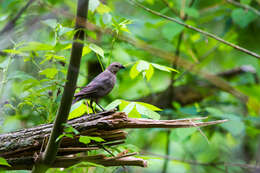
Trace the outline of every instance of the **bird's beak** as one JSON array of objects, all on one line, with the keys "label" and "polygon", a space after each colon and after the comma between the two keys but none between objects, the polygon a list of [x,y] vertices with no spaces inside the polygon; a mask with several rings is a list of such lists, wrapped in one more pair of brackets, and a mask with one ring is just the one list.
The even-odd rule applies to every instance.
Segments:
[{"label": "bird's beak", "polygon": [[125,69],[126,67],[122,65],[121,66],[120,68],[122,69]]}]

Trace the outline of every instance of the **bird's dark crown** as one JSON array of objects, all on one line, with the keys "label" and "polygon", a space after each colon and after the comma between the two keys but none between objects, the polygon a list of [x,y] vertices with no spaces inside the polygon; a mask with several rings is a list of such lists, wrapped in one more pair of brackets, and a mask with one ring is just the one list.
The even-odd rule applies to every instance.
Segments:
[{"label": "bird's dark crown", "polygon": [[119,63],[118,62],[114,62],[110,64],[107,68],[107,70],[108,70],[113,73],[116,74],[120,69],[124,69],[125,67]]}]

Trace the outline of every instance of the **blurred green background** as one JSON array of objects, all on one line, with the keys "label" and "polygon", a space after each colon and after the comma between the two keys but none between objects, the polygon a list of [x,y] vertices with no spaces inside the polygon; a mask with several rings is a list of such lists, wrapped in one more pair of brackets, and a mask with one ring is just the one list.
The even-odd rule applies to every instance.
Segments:
[{"label": "blurred green background", "polygon": [[[228,173],[259,172],[253,167],[259,165],[260,145],[260,117],[260,91],[258,77],[260,73],[259,62],[257,58],[237,50],[216,40],[150,13],[134,5],[127,0],[90,0],[88,16],[88,28],[77,86],[84,86],[99,73],[102,71],[100,63],[105,67],[111,62],[117,61],[127,66],[126,70],[119,72],[116,86],[110,94],[101,100],[101,105],[105,106],[117,99],[129,101],[141,101],[160,107],[162,111],[153,112],[147,115],[139,114],[135,107],[129,111],[130,116],[135,117],[153,118],[159,113],[161,119],[172,119],[205,116],[209,116],[208,120],[229,119],[227,123],[201,128],[210,142],[206,140],[196,128],[171,130],[163,129],[143,129],[127,130],[129,134],[126,144],[118,147],[140,152],[139,156],[147,160],[148,168],[128,167],[129,172],[162,173],[205,173],[209,172],[213,173],[230,172]],[[77,0],[35,0],[21,15],[12,28],[0,34],[0,130],[0,134],[26,128],[53,121],[61,98],[62,89],[67,71],[73,37],[74,17]],[[228,41],[252,51],[260,54],[260,12],[260,0],[241,0],[236,2],[243,5],[239,6],[224,0],[213,0],[209,1],[195,0],[141,0],[141,4],[160,13],[174,18],[218,36]],[[0,28],[4,28],[7,23],[12,20],[28,1],[14,0],[0,0]],[[52,169],[48,172],[121,172],[123,168],[80,168],[76,167],[72,169]],[[179,74],[172,70],[178,70]]]}]

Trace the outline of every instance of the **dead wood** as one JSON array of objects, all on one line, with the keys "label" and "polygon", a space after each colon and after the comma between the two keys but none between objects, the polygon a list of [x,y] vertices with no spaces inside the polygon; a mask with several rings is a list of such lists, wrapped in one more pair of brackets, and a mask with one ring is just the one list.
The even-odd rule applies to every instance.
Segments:
[{"label": "dead wood", "polygon": [[[119,166],[128,165],[145,167],[147,163],[143,160],[138,158],[130,157],[129,154],[124,154],[117,157],[107,157],[104,155],[87,156],[81,157],[71,156],[72,154],[94,150],[102,149],[102,146],[111,146],[123,144],[128,134],[121,129],[132,128],[177,128],[198,127],[211,125],[224,122],[227,120],[221,120],[206,122],[201,122],[205,117],[204,117],[170,120],[158,120],[144,119],[128,118],[124,112],[116,112],[113,110],[91,115],[87,115],[68,121],[69,124],[80,132],[80,135],[95,136],[103,138],[106,141],[98,143],[93,141],[87,145],[79,142],[79,135],[75,135],[73,139],[65,137],[61,140],[61,145],[58,152],[57,158],[51,167],[68,167],[80,162],[85,161],[100,164],[106,166]],[[10,169],[14,170],[21,169],[31,169],[41,150],[44,149],[52,128],[53,124],[45,124],[31,128],[19,130],[19,131],[8,133],[0,135],[0,157],[4,157],[12,167],[3,167],[6,169]]]}]

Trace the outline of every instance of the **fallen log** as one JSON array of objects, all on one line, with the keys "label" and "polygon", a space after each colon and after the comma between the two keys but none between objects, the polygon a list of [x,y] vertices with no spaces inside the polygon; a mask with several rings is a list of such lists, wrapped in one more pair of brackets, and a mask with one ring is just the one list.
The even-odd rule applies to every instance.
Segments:
[{"label": "fallen log", "polygon": [[[62,139],[56,160],[51,167],[55,168],[60,167],[68,167],[80,162],[85,161],[103,165],[106,166],[125,166],[123,165],[140,166],[144,167],[147,165],[146,161],[139,158],[129,157],[137,153],[124,154],[119,156],[107,157],[103,154],[92,156],[81,156],[81,157],[73,155],[74,154],[94,150],[103,150],[105,146],[112,146],[124,143],[127,136],[126,132],[121,129],[130,128],[176,128],[201,127],[225,122],[226,120],[221,120],[206,122],[198,122],[196,121],[205,119],[208,117],[203,117],[171,120],[158,120],[144,119],[128,118],[124,112],[116,112],[112,110],[90,115],[85,115],[75,119],[69,120],[67,124],[71,125],[71,126],[81,133],[73,138],[65,137]],[[25,169],[30,170],[37,160],[40,153],[45,147],[52,128],[53,124],[45,124],[34,127],[0,135],[0,157],[4,157],[12,167],[0,166],[0,168],[14,170]],[[101,137],[105,141],[99,142],[91,141],[88,145],[79,142],[79,135],[84,135],[97,137]]]}]

